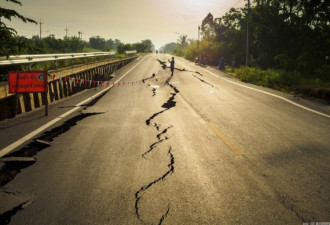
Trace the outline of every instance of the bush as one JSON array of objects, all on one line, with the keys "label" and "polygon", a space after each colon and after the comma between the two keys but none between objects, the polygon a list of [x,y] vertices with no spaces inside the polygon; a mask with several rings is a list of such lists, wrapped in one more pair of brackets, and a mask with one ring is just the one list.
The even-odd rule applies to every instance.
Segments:
[{"label": "bush", "polygon": [[184,57],[189,60],[192,61],[194,61],[197,56],[198,58],[199,54],[198,44],[197,42],[192,44],[187,47],[184,53]]},{"label": "bush", "polygon": [[[328,86],[330,82],[330,65],[325,64],[321,66],[315,70],[315,72],[314,76],[318,79],[320,83],[325,84],[323,83],[327,83],[326,87],[330,87],[330,86]],[[323,81],[325,82],[322,82]]]},{"label": "bush", "polygon": [[215,42],[204,40],[203,40],[198,43],[197,41],[189,45],[185,48],[183,49],[179,47],[175,48],[174,54],[179,56],[183,56],[187,59],[193,61],[196,57],[205,56],[206,56],[208,65],[218,65],[218,64],[220,57],[224,57],[225,59],[230,60],[231,59],[229,47],[224,43]]},{"label": "bush", "polygon": [[251,83],[262,86],[272,88],[280,88],[278,89],[284,88],[290,86],[298,85],[299,84],[301,79],[301,75],[297,72],[290,72],[282,70],[272,70],[274,69],[263,70],[256,68],[254,68],[243,66],[238,69],[235,70],[234,75],[235,76],[244,82]]},{"label": "bush", "polygon": [[263,76],[262,74],[262,70],[254,68],[247,67],[245,66],[241,66],[240,68],[235,71],[235,76],[239,79],[244,82],[250,83],[254,83],[257,84],[261,81]]}]

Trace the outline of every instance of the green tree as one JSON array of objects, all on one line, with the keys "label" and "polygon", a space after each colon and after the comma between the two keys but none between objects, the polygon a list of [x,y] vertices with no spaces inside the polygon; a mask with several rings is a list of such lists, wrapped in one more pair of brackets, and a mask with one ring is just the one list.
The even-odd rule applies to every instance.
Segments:
[{"label": "green tree", "polygon": [[173,43],[170,43],[166,44],[159,49],[160,52],[170,53],[171,54],[173,53],[175,48],[177,47],[177,43],[171,42]]},{"label": "green tree", "polygon": [[106,48],[107,44],[105,39],[100,37],[101,36],[95,36],[90,38],[89,39],[89,43],[91,47],[99,50],[104,51]]},{"label": "green tree", "polygon": [[141,44],[145,46],[145,48],[144,52],[149,52],[154,50],[154,46],[151,40],[149,39],[145,39],[147,40],[143,40],[142,39]]},{"label": "green tree", "polygon": [[122,43],[119,39],[115,39],[114,44],[114,49],[117,49],[119,45],[123,44]]},{"label": "green tree", "polygon": [[[3,56],[9,57],[9,55],[18,53],[24,49],[28,47],[28,43],[26,41],[17,38],[17,32],[13,28],[7,27],[5,23],[3,22],[2,18],[4,18],[10,21],[11,21],[12,17],[17,18],[26,23],[28,22],[37,24],[37,22],[32,19],[25,17],[14,10],[0,7],[0,55]],[[6,0],[8,3],[8,1],[18,5],[22,6],[21,2],[17,0]]]},{"label": "green tree", "polygon": [[187,35],[180,35],[179,39],[177,41],[178,46],[182,48],[186,48],[188,45],[188,40]]},{"label": "green tree", "polygon": [[73,36],[68,39],[68,46],[69,52],[78,53],[78,52],[82,52],[84,47],[84,43],[79,37]]},{"label": "green tree", "polygon": [[110,38],[110,39],[106,41],[106,46],[107,44],[108,50],[116,49],[114,47],[115,44],[115,41],[114,40]]},{"label": "green tree", "polygon": [[124,43],[120,44],[117,48],[117,53],[122,54],[126,52],[124,51],[134,50],[134,46],[130,44],[122,44]]},{"label": "green tree", "polygon": [[215,35],[215,24],[213,15],[211,13],[207,13],[209,14],[203,19],[201,27],[201,32],[203,39],[211,40],[214,39]]}]

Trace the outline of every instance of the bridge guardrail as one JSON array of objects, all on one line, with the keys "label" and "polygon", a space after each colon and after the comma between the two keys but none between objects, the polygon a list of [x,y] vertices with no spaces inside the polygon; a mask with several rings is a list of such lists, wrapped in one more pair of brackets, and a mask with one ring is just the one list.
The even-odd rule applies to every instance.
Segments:
[{"label": "bridge guardrail", "polygon": [[60,60],[71,59],[84,58],[102,56],[108,56],[115,55],[115,53],[113,52],[93,52],[89,53],[73,53],[53,54],[44,54],[24,55],[17,55],[9,56],[9,59],[4,60],[0,60],[0,66],[5,66],[21,64],[28,64],[40,62],[55,61]]},{"label": "bridge guardrail", "polygon": [[86,64],[59,70],[53,71],[47,71],[52,74],[56,73],[56,79],[49,80],[48,85],[48,92],[44,95],[40,93],[35,93],[13,94],[8,93],[8,82],[0,82],[0,120],[14,117],[19,114],[25,113],[41,107],[47,103],[50,103],[67,97],[84,90],[93,87],[80,82],[75,82],[78,80],[108,81],[112,79],[111,75],[117,70],[136,59],[138,57],[127,57],[129,58],[107,60]]}]

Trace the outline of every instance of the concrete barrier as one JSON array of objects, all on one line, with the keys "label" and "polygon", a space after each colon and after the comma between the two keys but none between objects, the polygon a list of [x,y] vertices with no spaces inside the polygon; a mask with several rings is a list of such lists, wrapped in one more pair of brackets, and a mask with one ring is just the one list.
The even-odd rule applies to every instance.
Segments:
[{"label": "concrete barrier", "polygon": [[[14,117],[17,115],[31,111],[44,105],[67,97],[86,89],[90,89],[89,85],[80,84],[80,82],[76,83],[76,79],[80,80],[107,81],[111,79],[111,75],[117,70],[136,59],[137,57],[128,58],[95,62],[57,70],[48,71],[49,74],[55,74],[55,80],[50,79],[48,83],[48,92],[43,94],[41,93],[32,93],[16,94],[8,93],[8,82],[2,82],[0,85],[0,120]],[[68,77],[68,81],[65,83],[65,77]]]}]

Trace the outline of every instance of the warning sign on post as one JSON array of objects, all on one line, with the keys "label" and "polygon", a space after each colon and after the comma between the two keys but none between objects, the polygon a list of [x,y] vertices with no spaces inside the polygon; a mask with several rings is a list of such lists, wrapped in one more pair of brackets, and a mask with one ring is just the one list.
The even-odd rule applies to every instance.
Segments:
[{"label": "warning sign on post", "polygon": [[10,93],[31,93],[36,92],[38,93],[43,92],[47,92],[48,90],[47,73],[47,71],[10,71],[12,72],[8,72],[9,90]]}]

